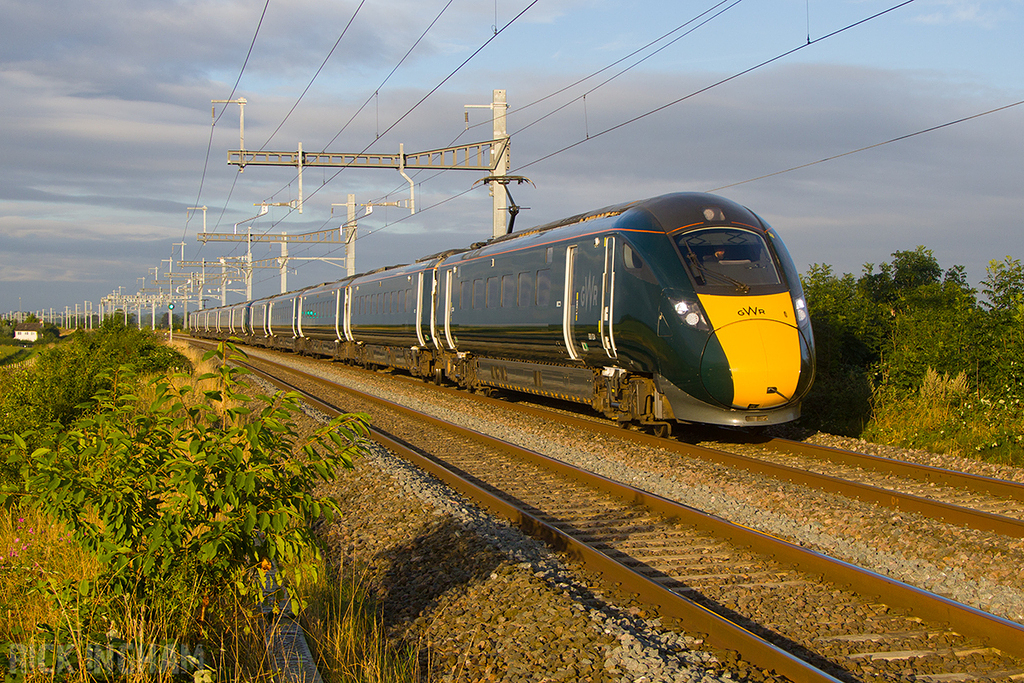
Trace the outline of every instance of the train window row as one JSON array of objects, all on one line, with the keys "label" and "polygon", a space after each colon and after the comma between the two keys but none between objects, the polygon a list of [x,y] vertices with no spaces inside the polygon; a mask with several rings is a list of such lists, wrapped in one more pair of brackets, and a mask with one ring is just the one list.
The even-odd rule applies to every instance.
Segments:
[{"label": "train window row", "polygon": [[[548,307],[551,301],[551,269],[535,270],[463,281],[454,287],[452,305],[462,309],[508,308],[513,307]],[[413,288],[402,290],[355,296],[353,303],[353,313],[360,315],[375,315],[408,313],[414,311],[415,301]],[[316,319],[333,316],[333,307],[329,301],[312,303],[305,308],[304,317]]]},{"label": "train window row", "polygon": [[333,319],[334,315],[334,302],[330,301],[319,301],[305,307],[304,316],[308,319],[321,319],[328,318]]},{"label": "train window row", "polygon": [[359,315],[372,315],[392,313],[407,313],[413,310],[414,300],[412,288],[390,292],[381,292],[369,295],[356,296],[355,307]]},{"label": "train window row", "polygon": [[550,269],[542,269],[537,271],[527,271],[516,274],[508,274],[462,281],[458,290],[457,306],[461,309],[470,309],[525,307],[533,306],[544,307],[550,305],[551,277]]}]

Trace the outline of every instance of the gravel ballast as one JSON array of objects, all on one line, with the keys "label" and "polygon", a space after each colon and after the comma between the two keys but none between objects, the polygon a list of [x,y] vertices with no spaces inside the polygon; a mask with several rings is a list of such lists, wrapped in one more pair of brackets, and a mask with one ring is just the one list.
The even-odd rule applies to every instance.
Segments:
[{"label": "gravel ballast", "polygon": [[[647,620],[626,602],[617,607],[540,546],[469,505],[394,456],[378,453],[362,462],[391,487],[362,500],[366,509],[392,507],[391,497],[416,501],[416,506],[362,530],[332,531],[345,551],[382,571],[380,588],[395,628],[427,646],[430,670],[450,680],[733,680],[713,654],[686,648],[694,643]],[[301,368],[480,431],[486,432],[593,471],[809,547],[990,612],[1024,623],[1024,581],[1017,570],[1024,560],[1024,541],[965,529],[697,461],[614,439],[570,432],[549,421],[479,406],[396,382],[388,376],[362,373],[340,366],[286,356]],[[1009,479],[1021,479],[1020,469],[955,458],[880,448],[872,452]],[[459,558],[456,568],[434,570],[441,548]],[[812,440],[849,448],[856,445],[819,434]],[[566,660],[566,647],[583,655]],[[535,595],[542,596],[543,605],[527,602]],[[393,535],[406,534],[404,545]],[[528,614],[533,624],[520,623]]]}]

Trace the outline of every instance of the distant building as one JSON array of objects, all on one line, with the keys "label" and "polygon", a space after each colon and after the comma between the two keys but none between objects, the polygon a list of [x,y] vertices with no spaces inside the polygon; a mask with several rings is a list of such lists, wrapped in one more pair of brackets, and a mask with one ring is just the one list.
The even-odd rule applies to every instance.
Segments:
[{"label": "distant building", "polygon": [[43,323],[20,323],[15,326],[14,336],[15,340],[34,342],[38,340],[41,335]]}]

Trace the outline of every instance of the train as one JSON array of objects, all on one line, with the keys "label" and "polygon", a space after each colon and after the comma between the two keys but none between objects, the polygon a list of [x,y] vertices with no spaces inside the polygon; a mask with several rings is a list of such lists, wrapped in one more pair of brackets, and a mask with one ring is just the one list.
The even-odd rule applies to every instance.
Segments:
[{"label": "train", "polygon": [[402,370],[425,379],[486,393],[504,390],[539,395],[587,405],[608,418],[665,435],[682,423],[756,428],[795,420],[815,375],[815,347],[807,305],[792,258],[776,231],[750,209],[723,197],[706,193],[682,192],[607,207],[398,265],[264,298],[192,312],[188,324],[193,337],[225,339],[375,368]]}]

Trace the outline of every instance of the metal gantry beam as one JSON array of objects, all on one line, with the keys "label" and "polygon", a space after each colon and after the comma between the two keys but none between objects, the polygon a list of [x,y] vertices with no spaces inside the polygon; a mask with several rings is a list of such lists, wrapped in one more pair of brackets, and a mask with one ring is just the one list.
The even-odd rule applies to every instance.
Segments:
[{"label": "metal gantry beam", "polygon": [[469,170],[489,174],[485,180],[491,187],[493,202],[493,216],[492,237],[504,235],[508,207],[506,193],[503,188],[495,188],[495,183],[506,177],[510,168],[510,140],[506,122],[507,106],[506,90],[494,89],[492,103],[485,105],[466,105],[467,108],[487,108],[492,111],[493,140],[405,154],[402,144],[398,153],[330,152],[305,152],[300,142],[296,151],[248,151],[240,141],[240,149],[227,151],[227,164],[239,166],[241,170],[248,166],[264,166],[295,167],[298,172],[299,196],[296,209],[302,213],[302,170],[307,167],[373,169],[397,169],[410,184],[410,209],[415,213],[415,189],[413,181],[406,172],[410,170]]},{"label": "metal gantry beam", "polygon": [[337,244],[344,243],[345,239],[337,227],[313,232],[296,234],[272,233],[254,234],[250,235],[246,234],[204,232],[197,234],[198,240],[205,243],[218,241],[237,242],[251,241],[256,242],[320,243],[328,243]]},{"label": "metal gantry beam", "polygon": [[433,170],[471,170],[481,172],[494,171],[495,167],[491,160],[493,148],[508,141],[491,140],[476,143],[413,153],[402,152],[377,154],[341,152],[269,151],[228,150],[227,161],[228,165],[247,166],[281,166],[296,167],[300,164],[305,167],[380,169]]},{"label": "metal gantry beam", "polygon": [[[200,233],[197,238],[204,243],[210,241],[247,242],[247,253],[241,265],[246,282],[246,300],[252,300],[252,270],[257,267],[276,267],[269,265],[261,265],[275,260],[280,273],[282,294],[287,291],[287,264],[289,260],[317,260],[331,263],[344,259],[328,257],[289,257],[288,250],[288,243],[309,244],[346,244],[343,228],[335,228],[294,235],[283,233],[265,233],[253,235],[249,230],[246,234],[228,233]],[[281,255],[274,259],[267,259],[259,261],[257,266],[252,259],[251,248],[253,242],[281,243]]]}]

